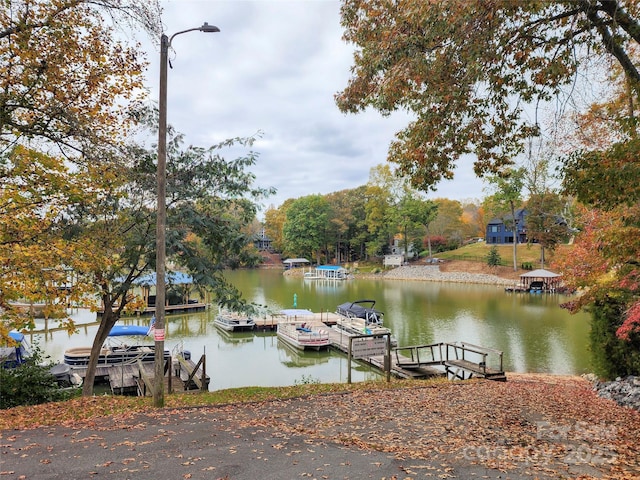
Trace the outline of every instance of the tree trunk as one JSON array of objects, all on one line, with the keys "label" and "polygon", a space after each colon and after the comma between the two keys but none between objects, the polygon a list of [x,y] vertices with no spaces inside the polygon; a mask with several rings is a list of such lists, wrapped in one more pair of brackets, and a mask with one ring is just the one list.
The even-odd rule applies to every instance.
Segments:
[{"label": "tree trunk", "polygon": [[404,249],[405,253],[404,258],[404,262],[408,262],[409,257],[408,254],[408,247],[407,230],[407,226],[405,222],[404,231]]},{"label": "tree trunk", "polygon": [[92,396],[99,356],[103,345],[111,329],[118,320],[118,315],[112,310],[113,300],[108,301],[103,301],[104,305],[104,312],[97,332],[92,345],[90,357],[83,384],[82,396]]},{"label": "tree trunk", "polygon": [[518,268],[517,265],[517,225],[515,215],[515,211],[514,202],[510,201],[511,210],[513,223],[513,268],[516,272]]}]

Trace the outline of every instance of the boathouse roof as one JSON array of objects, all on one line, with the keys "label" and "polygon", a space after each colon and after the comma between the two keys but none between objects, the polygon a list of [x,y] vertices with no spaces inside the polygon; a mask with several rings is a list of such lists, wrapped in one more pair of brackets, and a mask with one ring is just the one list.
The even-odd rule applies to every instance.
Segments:
[{"label": "boathouse roof", "polygon": [[[167,272],[165,279],[166,284],[178,285],[183,284],[193,284],[193,278],[189,275],[185,273],[181,272]],[[151,286],[156,285],[156,273],[148,273],[150,274],[144,275],[133,281],[135,285],[147,286]]]}]

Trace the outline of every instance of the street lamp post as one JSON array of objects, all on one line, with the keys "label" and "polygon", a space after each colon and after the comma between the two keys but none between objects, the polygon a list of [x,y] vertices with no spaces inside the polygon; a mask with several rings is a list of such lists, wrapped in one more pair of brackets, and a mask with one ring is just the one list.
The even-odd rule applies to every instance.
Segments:
[{"label": "street lamp post", "polygon": [[157,161],[157,218],[156,241],[156,291],[155,314],[156,319],[154,336],[155,344],[155,355],[154,359],[155,365],[154,406],[159,407],[164,407],[164,349],[165,327],[165,295],[166,281],[165,277],[166,245],[166,146],[167,124],[167,75],[168,53],[173,39],[178,35],[193,31],[198,31],[211,33],[220,32],[219,28],[205,22],[202,26],[181,31],[176,33],[169,37],[165,34],[161,35],[160,67],[159,106],[158,156]]}]

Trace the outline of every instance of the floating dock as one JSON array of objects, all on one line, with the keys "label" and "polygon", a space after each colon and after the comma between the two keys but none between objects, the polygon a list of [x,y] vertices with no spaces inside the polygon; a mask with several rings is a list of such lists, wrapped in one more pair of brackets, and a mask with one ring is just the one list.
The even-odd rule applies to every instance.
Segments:
[{"label": "floating dock", "polygon": [[[391,348],[390,373],[399,378],[410,379],[420,379],[444,376],[450,379],[466,380],[473,377],[501,381],[506,381],[506,375],[503,369],[503,352],[493,349],[483,347],[465,342],[455,342],[445,343],[440,343]],[[330,327],[329,334],[331,342],[331,347],[347,354],[349,349],[349,339],[352,335]],[[385,355],[374,355],[357,359],[385,371]],[[323,324],[316,323],[317,328]]]}]

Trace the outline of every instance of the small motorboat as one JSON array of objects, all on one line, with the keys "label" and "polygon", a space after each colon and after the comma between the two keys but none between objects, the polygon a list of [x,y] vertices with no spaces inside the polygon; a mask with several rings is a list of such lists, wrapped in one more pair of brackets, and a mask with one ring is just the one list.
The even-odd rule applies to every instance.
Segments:
[{"label": "small motorboat", "polygon": [[357,301],[344,303],[338,306],[336,310],[338,314],[348,318],[359,318],[364,320],[367,325],[375,325],[382,326],[384,313],[375,309],[375,300],[359,300]]}]

